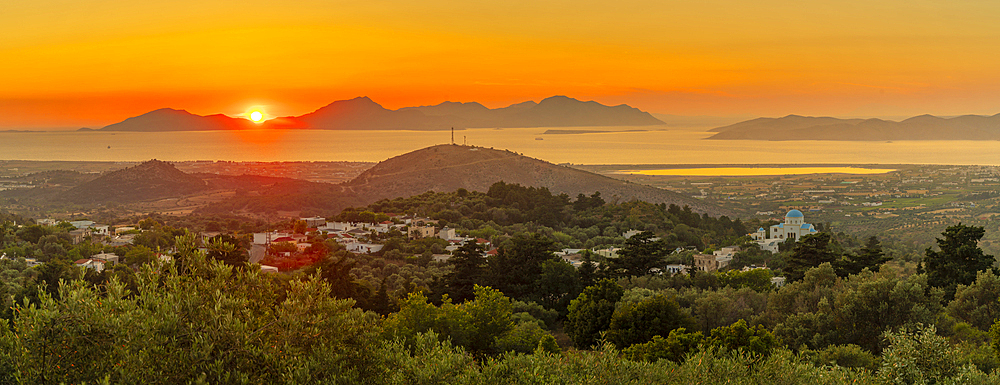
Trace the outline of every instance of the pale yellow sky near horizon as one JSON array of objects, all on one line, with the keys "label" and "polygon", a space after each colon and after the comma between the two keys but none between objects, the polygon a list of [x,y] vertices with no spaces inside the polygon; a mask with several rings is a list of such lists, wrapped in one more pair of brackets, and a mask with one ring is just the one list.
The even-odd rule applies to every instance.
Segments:
[{"label": "pale yellow sky near horizon", "polygon": [[198,114],[242,114],[251,106],[263,106],[271,116],[304,114],[335,100],[367,95],[387,108],[476,100],[492,108],[559,94],[609,104],[628,104],[650,112],[683,115],[734,115],[779,116],[788,114],[850,116],[996,114],[1000,100],[1000,1],[860,1],[820,2],[707,0],[698,2],[678,1],[402,1],[128,1],[0,1],[0,128],[103,125],[162,107],[182,108]]}]

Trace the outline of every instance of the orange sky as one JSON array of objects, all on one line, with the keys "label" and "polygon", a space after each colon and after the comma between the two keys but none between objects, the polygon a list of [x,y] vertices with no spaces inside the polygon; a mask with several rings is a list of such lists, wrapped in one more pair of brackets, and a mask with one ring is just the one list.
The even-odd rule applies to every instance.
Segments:
[{"label": "orange sky", "polygon": [[649,1],[563,1],[515,0],[490,2],[430,0],[418,1],[190,1],[35,0],[0,2],[0,129],[19,128],[101,126],[161,107],[183,108],[197,114],[240,114],[257,104],[273,116],[303,114],[336,100],[365,95],[389,108],[454,101],[479,101],[492,108],[558,94],[610,104],[626,103],[647,111],[683,115],[738,115],[777,116],[789,114],[851,116],[990,114],[1000,113],[1000,2],[911,0],[814,2],[761,0]]}]

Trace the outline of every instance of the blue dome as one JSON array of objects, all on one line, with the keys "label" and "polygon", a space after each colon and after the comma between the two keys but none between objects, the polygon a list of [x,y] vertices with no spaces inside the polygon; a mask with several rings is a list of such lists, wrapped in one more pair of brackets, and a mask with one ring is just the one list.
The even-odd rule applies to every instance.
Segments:
[{"label": "blue dome", "polygon": [[788,218],[801,218],[805,216],[799,210],[795,209],[793,209],[788,212],[785,217]]}]

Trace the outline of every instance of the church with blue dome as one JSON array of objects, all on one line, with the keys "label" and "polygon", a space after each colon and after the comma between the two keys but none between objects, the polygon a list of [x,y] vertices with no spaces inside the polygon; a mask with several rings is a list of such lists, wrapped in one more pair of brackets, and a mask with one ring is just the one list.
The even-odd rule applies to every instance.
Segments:
[{"label": "church with blue dome", "polygon": [[802,212],[793,208],[785,216],[785,221],[776,225],[771,226],[768,232],[763,228],[759,228],[756,232],[749,234],[754,241],[760,245],[762,249],[774,253],[778,253],[778,244],[786,241],[789,239],[796,240],[806,235],[813,234],[818,232],[812,224],[804,223],[804,216]]}]

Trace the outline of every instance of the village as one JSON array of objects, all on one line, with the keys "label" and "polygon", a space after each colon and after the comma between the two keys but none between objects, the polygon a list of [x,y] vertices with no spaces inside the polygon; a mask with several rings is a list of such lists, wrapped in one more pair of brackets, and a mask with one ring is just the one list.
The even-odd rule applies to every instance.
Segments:
[{"label": "village", "polygon": [[[622,176],[618,177],[674,191],[730,209],[763,225],[744,235],[761,250],[777,254],[780,243],[823,231],[845,232],[860,238],[876,235],[887,241],[910,245],[916,250],[926,247],[943,226],[958,222],[998,229],[991,219],[1000,213],[998,206],[1000,179],[997,167],[967,166],[896,165],[889,173],[871,175],[825,174],[778,176],[710,177]],[[377,222],[329,221],[321,216],[286,218],[291,223],[297,221],[304,223],[299,232],[291,228],[243,233],[248,262],[261,264],[264,271],[282,270],[266,263],[278,259],[295,259],[297,254],[307,253],[316,242],[335,242],[352,254],[381,256],[385,240],[394,234],[411,240],[437,238],[439,242],[428,246],[424,253],[431,262],[446,263],[452,252],[466,242],[482,244],[486,258],[498,253],[496,247],[488,237],[474,236],[467,230],[437,224],[439,220],[413,215],[394,214]],[[182,162],[177,165],[195,172],[240,174],[251,168],[278,176],[309,176],[316,181],[359,174],[367,165],[346,162],[281,162],[262,168],[259,162]],[[65,221],[50,218],[36,221],[39,225],[54,226],[62,224],[74,244],[86,241],[110,247],[132,245],[134,238],[145,230],[135,223],[110,226],[83,219]],[[725,270],[740,250],[740,245],[730,244],[703,248],[679,247],[673,252],[690,254],[690,264],[670,263],[655,271],[661,274],[681,273],[693,268],[703,271]],[[643,231],[623,228],[616,236],[620,240],[585,248],[563,247],[554,254],[579,268],[585,251],[601,259],[616,258],[623,241]],[[75,261],[77,265],[99,271],[117,262],[121,256],[102,252]],[[1000,252],[1000,231],[990,231],[980,245],[988,252]],[[199,234],[203,242],[226,233],[210,227]],[[20,180],[3,186],[14,189],[33,186],[30,181]],[[602,166],[575,166],[591,171],[609,174],[611,169]],[[158,250],[155,257],[168,261],[173,250]],[[767,266],[740,266],[745,269]],[[28,264],[39,263],[29,257]]]},{"label": "village", "polygon": [[[379,242],[380,236],[403,233],[409,240],[434,239],[448,245],[436,249],[437,253],[429,252],[430,262],[447,263],[453,252],[466,243],[473,242],[481,246],[486,259],[497,255],[498,250],[489,239],[461,235],[453,228],[437,226],[439,220],[411,215],[391,215],[390,219],[374,223],[329,221],[321,217],[304,217],[295,222],[302,226],[301,231],[278,230],[248,234],[249,250],[244,250],[248,263],[259,265],[262,272],[277,273],[282,270],[266,263],[275,258],[297,258],[312,251],[318,241],[335,242],[351,253],[361,256],[379,255],[385,245]],[[73,228],[67,232],[74,245],[85,241],[114,248],[133,245],[136,236],[144,231],[137,225],[108,226],[87,220],[65,222],[49,218],[37,221],[37,225]],[[727,269],[742,247],[734,245],[703,253],[693,247],[677,247],[672,254],[687,254],[692,259],[690,264],[673,263],[652,269],[651,273],[660,275],[687,274],[693,269],[703,272],[714,272]],[[793,209],[785,216],[785,222],[770,227],[769,232],[762,228],[746,235],[762,250],[777,254],[779,243],[816,233],[815,226],[803,222],[803,213]],[[574,267],[579,268],[583,262],[585,252],[602,260],[617,259],[621,245],[609,245],[591,249],[565,248],[552,253]],[[102,252],[74,261],[74,265],[99,273],[121,262],[123,258],[114,252]],[[156,251],[153,257],[162,262],[170,262],[177,250],[170,249]],[[220,232],[202,232],[197,235],[203,244],[207,245],[209,240],[224,234]],[[633,229],[620,234],[626,240],[643,232]],[[785,283],[785,277],[771,277],[772,284],[779,288]],[[742,266],[741,271],[769,268],[765,265]],[[42,264],[36,258],[25,258],[29,267]],[[17,259],[17,255],[3,255],[0,259]],[[207,251],[207,247],[200,247],[201,252]]]},{"label": "village", "polygon": [[[946,225],[960,222],[1000,230],[992,218],[1000,214],[1000,168],[994,166],[916,165],[883,165],[861,166],[896,170],[882,174],[816,174],[773,176],[654,176],[613,174],[626,166],[574,166],[590,171],[670,190],[700,199],[741,213],[741,217],[781,222],[781,216],[793,209],[806,213],[819,231],[845,232],[860,237],[875,235],[921,248],[932,246],[933,237]],[[983,249],[993,253],[1000,253],[1000,231],[991,231],[983,241]],[[675,168],[708,166],[671,165]]]}]

